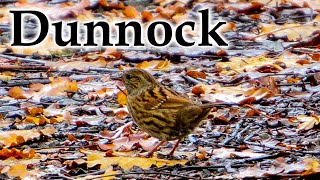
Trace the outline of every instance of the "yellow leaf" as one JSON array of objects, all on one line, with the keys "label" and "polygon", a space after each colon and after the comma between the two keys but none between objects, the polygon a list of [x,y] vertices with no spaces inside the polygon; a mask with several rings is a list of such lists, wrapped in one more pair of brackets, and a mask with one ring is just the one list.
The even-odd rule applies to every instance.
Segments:
[{"label": "yellow leaf", "polygon": [[123,90],[125,91],[119,91],[117,95],[117,102],[121,105],[126,105],[127,101],[127,92],[128,94],[127,90]]},{"label": "yellow leaf", "polygon": [[307,175],[318,173],[320,172],[320,164],[318,160],[312,158],[308,158],[303,161],[306,167],[306,171],[304,172],[303,173],[304,176]]},{"label": "yellow leaf", "polygon": [[56,117],[52,117],[49,119],[47,119],[47,123],[52,123],[50,124],[57,123],[64,121],[64,117],[60,115]]},{"label": "yellow leaf", "polygon": [[155,157],[150,158],[134,157],[122,157],[124,156],[118,157],[105,157],[105,152],[93,151],[82,149],[80,149],[80,152],[85,154],[87,155],[87,159],[88,167],[92,167],[98,164],[101,164],[100,169],[106,169],[110,168],[113,164],[117,164],[124,169],[127,170],[133,167],[134,166],[138,166],[144,169],[147,169],[151,167],[151,165],[154,165],[158,167],[168,166],[172,166],[178,164],[184,165],[189,161],[187,160],[173,160],[159,159]]},{"label": "yellow leaf", "polygon": [[126,170],[130,169],[134,166],[138,166],[142,168],[143,169],[147,169],[154,165],[158,167],[162,167],[166,165],[171,166],[176,164],[180,164],[184,165],[187,161],[188,160],[169,160],[154,158],[131,157],[103,157],[103,155],[95,154],[89,154],[87,158],[88,160],[88,167],[91,167],[96,165],[97,164],[101,164],[101,169],[106,169],[110,167],[114,164],[117,164],[122,168]]},{"label": "yellow leaf", "polygon": [[13,166],[13,168],[12,166],[8,172],[7,171],[8,176],[13,177],[18,177],[23,178],[27,176],[28,175],[27,166],[26,164],[17,164]]},{"label": "yellow leaf", "polygon": [[78,91],[78,85],[76,81],[74,79],[72,82],[67,84],[66,89],[68,91],[74,92]]},{"label": "yellow leaf", "polygon": [[3,81],[8,81],[12,79],[13,77],[9,75],[0,74],[0,80]]},{"label": "yellow leaf", "polygon": [[166,59],[165,61],[160,61],[154,68],[154,70],[167,70],[169,68],[170,62],[170,61]]},{"label": "yellow leaf", "polygon": [[26,116],[25,121],[26,122],[33,123],[37,125],[42,125],[46,123],[47,122],[47,118],[43,117],[38,117]]},{"label": "yellow leaf", "polygon": [[147,69],[150,65],[151,64],[147,61],[142,61],[144,62],[139,63],[135,66],[136,68]]}]

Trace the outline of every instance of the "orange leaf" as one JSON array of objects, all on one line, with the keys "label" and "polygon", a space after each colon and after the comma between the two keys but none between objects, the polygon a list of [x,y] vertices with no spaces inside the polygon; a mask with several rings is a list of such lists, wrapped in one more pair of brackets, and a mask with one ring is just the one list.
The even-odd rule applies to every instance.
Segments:
[{"label": "orange leaf", "polygon": [[202,72],[194,71],[189,71],[185,74],[194,78],[199,78],[206,79],[206,74]]},{"label": "orange leaf", "polygon": [[135,18],[139,16],[139,12],[137,11],[135,7],[131,6],[127,6],[123,11],[123,13],[126,17],[131,18]]},{"label": "orange leaf", "polygon": [[141,14],[143,23],[144,22],[148,22],[152,20],[153,19],[153,15],[148,11],[142,11]]},{"label": "orange leaf", "polygon": [[69,134],[68,133],[68,138],[70,141],[77,142],[78,141],[77,138],[76,139],[73,135]]},{"label": "orange leaf", "polygon": [[205,91],[202,86],[196,86],[192,88],[192,93],[198,95],[206,93],[205,92]]},{"label": "orange leaf", "polygon": [[302,60],[297,60],[296,63],[302,65],[306,64],[310,64],[311,63],[310,60],[304,59],[300,59]]},{"label": "orange leaf", "polygon": [[29,109],[28,107],[27,112],[30,114],[28,115],[35,116],[41,114],[43,114],[44,111],[43,108],[38,107],[34,107]]},{"label": "orange leaf", "polygon": [[12,97],[16,99],[28,99],[23,95],[24,91],[19,87],[14,87],[10,89],[8,93],[8,96]]},{"label": "orange leaf", "polygon": [[123,110],[119,110],[121,111],[117,111],[114,115],[116,117],[121,118],[119,119],[123,119],[130,114],[127,113],[129,112],[127,112]]},{"label": "orange leaf", "polygon": [[287,79],[287,83],[291,84],[292,83],[297,83],[301,81],[302,80],[298,77],[294,78],[291,78],[291,77]]},{"label": "orange leaf", "polygon": [[33,149],[26,149],[22,151],[23,150],[20,150],[13,148],[10,149],[4,148],[1,150],[0,151],[0,159],[3,160],[8,158],[13,157],[17,159],[33,158],[35,154],[35,150]]},{"label": "orange leaf", "polygon": [[320,61],[320,53],[315,53],[311,55],[311,58],[316,61]]},{"label": "orange leaf", "polygon": [[115,58],[115,59],[119,59],[123,57],[123,56],[122,52],[116,51],[112,51],[114,52],[110,52],[108,55],[116,57]]}]

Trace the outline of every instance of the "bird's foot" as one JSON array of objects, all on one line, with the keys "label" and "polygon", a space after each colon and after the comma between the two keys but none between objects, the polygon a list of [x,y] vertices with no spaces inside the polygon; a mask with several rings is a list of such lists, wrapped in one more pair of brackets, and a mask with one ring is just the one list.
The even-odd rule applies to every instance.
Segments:
[{"label": "bird's foot", "polygon": [[144,158],[149,158],[153,157],[153,152],[149,152],[151,151],[148,152],[140,153],[136,156]]},{"label": "bird's foot", "polygon": [[153,153],[157,151],[159,146],[160,146],[165,142],[167,141],[162,141],[160,142],[149,151],[145,154],[145,153],[140,154],[137,156],[141,157],[145,157],[148,158],[153,156]]}]

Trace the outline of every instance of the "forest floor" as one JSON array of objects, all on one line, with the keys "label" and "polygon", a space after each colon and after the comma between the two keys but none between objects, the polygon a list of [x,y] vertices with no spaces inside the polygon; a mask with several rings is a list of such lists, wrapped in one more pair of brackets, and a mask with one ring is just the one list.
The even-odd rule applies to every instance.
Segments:
[{"label": "forest floor", "polygon": [[[320,173],[320,62],[320,33],[319,29],[320,15],[320,2],[309,0],[269,1],[265,0],[246,2],[240,0],[224,1],[183,0],[125,1],[89,0],[75,1],[28,1],[2,0],[0,6],[0,179],[77,179],[209,179],[278,178],[317,178]],[[64,48],[58,47],[49,36],[41,45],[24,47],[11,46],[12,26],[9,10],[13,8],[34,8],[46,14],[52,21],[75,20],[82,22],[98,19],[110,22],[136,20],[145,25],[154,20],[163,19],[175,25],[189,19],[196,21],[201,9],[209,8],[211,12],[210,21],[215,22],[221,20],[227,22],[219,31],[229,44],[228,49],[216,46],[207,49],[172,46],[162,48],[146,47],[126,48]],[[154,75],[159,82],[198,102],[226,102],[238,104],[223,108],[215,108],[194,132],[182,140],[174,156],[167,156],[175,142],[167,142],[150,159],[137,156],[151,149],[159,141],[141,130],[133,123],[126,106],[125,88],[120,78],[122,71],[133,67],[145,69]],[[38,24],[31,18],[25,22],[25,34],[33,38]],[[183,31],[191,39],[199,37],[198,31]]]}]

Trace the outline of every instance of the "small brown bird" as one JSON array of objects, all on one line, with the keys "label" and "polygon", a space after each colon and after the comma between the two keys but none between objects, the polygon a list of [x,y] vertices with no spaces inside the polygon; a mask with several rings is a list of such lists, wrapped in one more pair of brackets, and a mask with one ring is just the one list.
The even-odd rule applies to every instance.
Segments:
[{"label": "small brown bird", "polygon": [[213,107],[221,105],[231,105],[229,104],[199,104],[194,102],[171,89],[167,88],[156,81],[154,77],[145,70],[133,68],[125,71],[121,77],[128,92],[127,99],[127,105],[130,113],[134,121],[139,127],[150,135],[162,141],[147,153],[147,157],[151,156],[165,141],[178,140],[170,153],[172,156],[180,141],[184,138],[184,137],[191,133],[208,114]]}]

